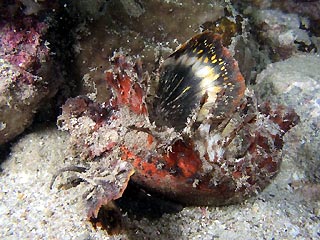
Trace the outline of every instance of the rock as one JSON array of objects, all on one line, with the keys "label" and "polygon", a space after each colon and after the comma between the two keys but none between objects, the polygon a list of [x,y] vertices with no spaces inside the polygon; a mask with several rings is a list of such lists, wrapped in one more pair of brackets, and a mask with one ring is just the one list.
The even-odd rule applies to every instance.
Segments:
[{"label": "rock", "polygon": [[257,76],[257,83],[256,90],[262,100],[267,100],[289,106],[295,109],[300,117],[300,123],[291,132],[292,136],[290,137],[291,141],[288,143],[290,151],[288,153],[295,163],[299,165],[301,170],[305,175],[296,176],[291,180],[296,180],[316,183],[320,183],[320,155],[319,151],[320,145],[320,67],[320,59],[319,55],[300,55],[289,58],[288,60],[271,64]]},{"label": "rock", "polygon": [[288,58],[298,51],[309,51],[312,47],[312,41],[308,34],[308,31],[302,28],[299,16],[296,14],[287,14],[282,12],[278,10],[272,10],[268,9],[266,10],[257,10],[252,13],[253,22],[256,27],[258,39],[263,43],[270,53],[274,61]]},{"label": "rock", "polygon": [[9,141],[24,131],[32,122],[33,117],[45,99],[52,97],[56,92],[61,80],[61,78],[56,70],[54,65],[49,56],[49,49],[44,39],[44,35],[48,27],[44,22],[41,22],[32,17],[22,17],[7,22],[4,18],[0,22],[0,116],[0,145]]},{"label": "rock", "polygon": [[273,5],[274,8],[279,8],[286,12],[293,13],[297,13],[300,15],[309,17],[311,19],[315,20],[319,20],[320,18],[320,2],[316,0],[288,0],[286,1],[273,1],[272,5]]}]

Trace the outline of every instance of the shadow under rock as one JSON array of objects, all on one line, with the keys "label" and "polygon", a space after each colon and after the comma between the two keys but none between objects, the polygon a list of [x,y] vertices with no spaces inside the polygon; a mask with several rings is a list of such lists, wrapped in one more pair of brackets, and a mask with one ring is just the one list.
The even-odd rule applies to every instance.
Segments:
[{"label": "shadow under rock", "polygon": [[120,208],[122,212],[126,212],[130,218],[134,218],[139,220],[145,218],[152,220],[156,219],[161,218],[163,214],[167,214],[180,212],[184,207],[180,204],[163,198],[163,197],[156,194],[151,194],[147,192],[139,186],[134,183],[130,182],[126,190],[123,195],[120,199],[116,200],[116,205]]},{"label": "shadow under rock", "polygon": [[[126,190],[121,198],[115,201],[116,205],[120,208],[122,213],[127,215],[125,230],[129,240],[146,239],[146,236],[149,236],[148,232],[152,231],[154,232],[159,232],[155,225],[153,231],[152,229],[154,225],[150,223],[159,219],[165,214],[174,214],[180,212],[184,206],[180,204],[163,198],[163,197],[156,194],[150,194],[143,189],[139,186],[134,183],[130,182]],[[150,221],[149,229],[144,232],[144,229],[136,226],[135,220],[140,220],[144,218],[148,220],[146,221]],[[174,239],[180,234],[175,231],[173,238]],[[167,232],[166,235],[166,239],[171,234]],[[165,231],[163,228],[161,231]]]},{"label": "shadow under rock", "polygon": [[[1,145],[0,146],[0,164],[2,164],[6,159],[10,153],[11,143],[6,143]],[[0,165],[0,174],[3,170]]]}]

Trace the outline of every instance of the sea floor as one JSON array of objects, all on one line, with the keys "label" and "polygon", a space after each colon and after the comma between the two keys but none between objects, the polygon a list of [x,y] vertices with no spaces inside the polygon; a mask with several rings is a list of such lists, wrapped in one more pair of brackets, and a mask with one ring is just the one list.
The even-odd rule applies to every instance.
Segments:
[{"label": "sea floor", "polygon": [[1,166],[0,185],[0,216],[0,235],[2,239],[158,239],[316,239],[320,237],[319,202],[307,199],[298,191],[294,191],[291,185],[293,174],[299,174],[299,167],[284,155],[283,163],[279,174],[269,187],[256,197],[249,200],[242,204],[223,207],[186,207],[178,213],[167,213],[155,219],[129,217],[124,213],[125,224],[123,234],[115,236],[108,236],[106,230],[94,229],[92,225],[86,218],[81,199],[74,198],[77,187],[65,190],[54,188],[50,189],[51,178],[68,160],[68,151],[66,147],[68,140],[68,135],[64,132],[58,131],[55,126],[38,126],[31,130],[14,143],[9,155],[3,162]]}]

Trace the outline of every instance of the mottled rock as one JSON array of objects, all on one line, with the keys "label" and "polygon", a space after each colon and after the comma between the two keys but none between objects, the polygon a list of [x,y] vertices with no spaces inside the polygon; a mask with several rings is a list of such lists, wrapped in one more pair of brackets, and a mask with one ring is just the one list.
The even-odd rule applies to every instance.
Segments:
[{"label": "mottled rock", "polygon": [[305,51],[309,51],[311,47],[312,42],[308,34],[309,34],[305,29],[301,28],[301,24],[299,16],[296,14],[286,14],[278,10],[266,9],[268,10],[257,10],[252,12],[252,16],[254,24],[257,30],[257,36],[259,40],[268,50],[273,60],[275,61],[288,58],[300,50]]},{"label": "mottled rock", "polygon": [[268,100],[289,106],[295,109],[300,117],[301,122],[291,132],[291,140],[288,154],[294,159],[295,163],[300,165],[303,171],[305,176],[293,176],[293,180],[300,180],[320,183],[320,156],[319,152],[320,144],[320,67],[320,59],[319,55],[297,55],[285,61],[271,64],[262,72],[257,76],[257,92],[262,100]]},{"label": "mottled rock", "polygon": [[320,18],[320,2],[317,0],[296,0],[278,1],[274,1],[276,0],[272,1],[272,6],[276,8],[281,8],[283,11],[291,13],[297,13],[300,15],[304,16],[309,17],[314,20],[319,20]]},{"label": "mottled rock", "polygon": [[24,131],[24,129],[32,123],[33,116],[45,100],[53,96],[56,92],[61,80],[59,74],[49,56],[49,51],[48,44],[43,38],[48,26],[44,23],[30,17],[22,17],[15,20],[7,21],[3,18],[0,22],[0,144],[7,142]]}]

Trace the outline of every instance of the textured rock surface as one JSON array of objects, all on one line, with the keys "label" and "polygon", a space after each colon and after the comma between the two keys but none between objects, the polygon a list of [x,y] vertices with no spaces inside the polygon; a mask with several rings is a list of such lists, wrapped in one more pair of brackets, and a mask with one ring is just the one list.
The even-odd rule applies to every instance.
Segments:
[{"label": "textured rock surface", "polygon": [[2,19],[0,23],[0,117],[0,144],[5,143],[13,138],[23,132],[25,128],[31,124],[34,115],[46,98],[52,97],[56,92],[61,79],[49,57],[49,49],[42,38],[44,35],[48,26],[44,23],[30,17],[23,17],[12,22]]},{"label": "textured rock surface", "polygon": [[320,71],[320,59],[319,55],[299,55],[282,62],[271,64],[262,72],[258,76],[256,89],[260,95],[261,99],[279,103],[293,107],[299,115],[301,120],[300,124],[292,130],[295,141],[291,142],[291,148],[289,154],[295,161],[301,165],[300,174],[296,174],[293,178],[298,178],[292,180],[301,180],[320,183],[320,155],[319,151],[320,145]]},{"label": "textured rock surface", "polygon": [[297,51],[303,45],[306,49],[312,43],[307,31],[301,27],[302,23],[298,15],[296,14],[292,14],[284,13],[278,10],[257,10],[253,12],[253,20],[258,30],[257,31],[258,37],[269,49],[271,55],[274,60],[285,59],[289,57]]}]

